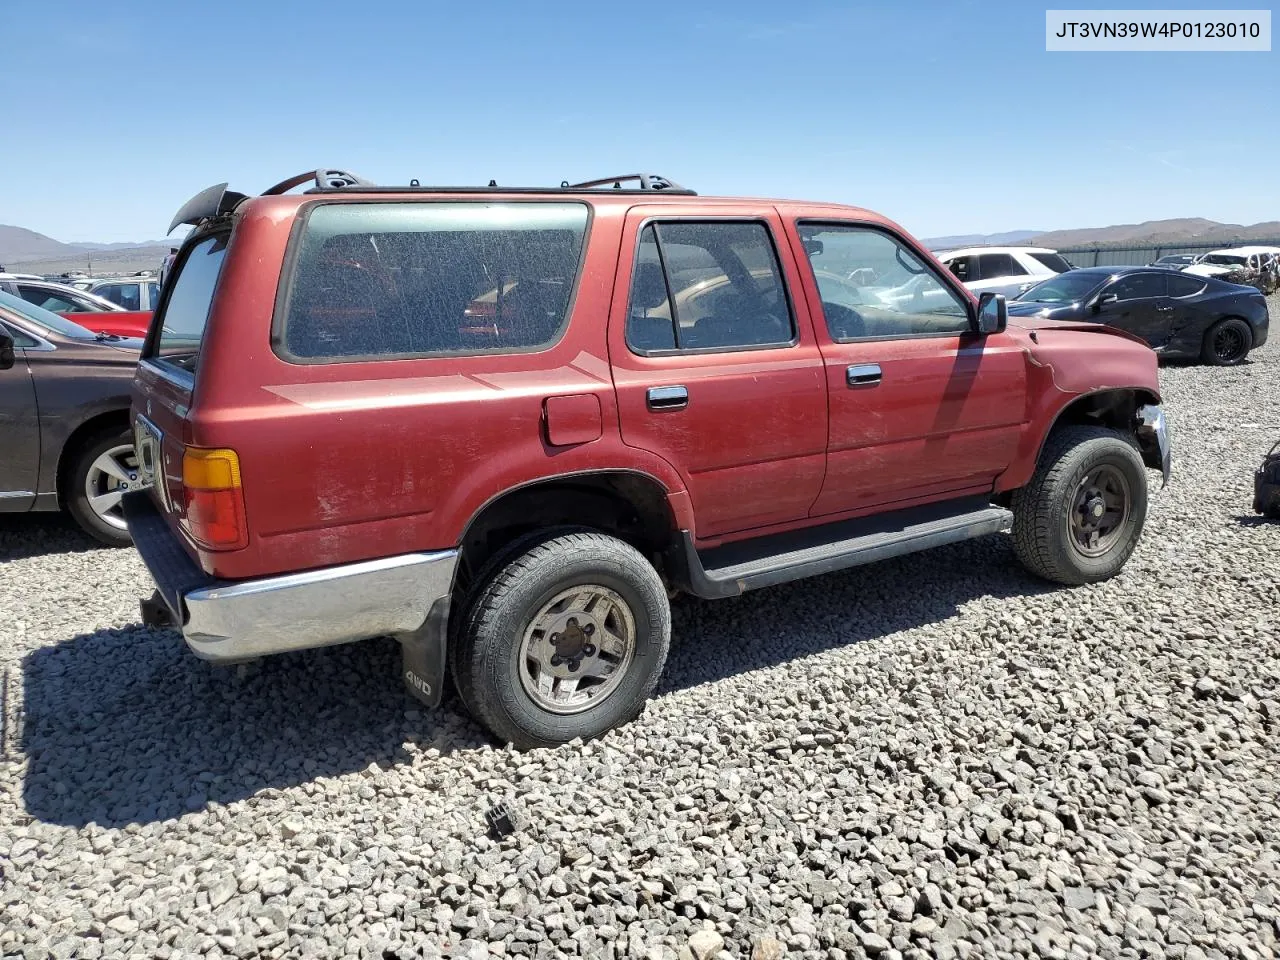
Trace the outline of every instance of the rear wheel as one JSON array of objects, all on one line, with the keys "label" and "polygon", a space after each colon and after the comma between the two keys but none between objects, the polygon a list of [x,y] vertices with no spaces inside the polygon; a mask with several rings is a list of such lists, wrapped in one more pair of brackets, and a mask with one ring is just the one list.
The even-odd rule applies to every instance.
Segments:
[{"label": "rear wheel", "polygon": [[499,737],[521,748],[556,745],[578,738],[591,739],[637,716],[657,683],[666,660],[670,634],[670,613],[666,592],[653,566],[635,549],[616,538],[592,532],[553,531],[525,543],[518,553],[492,568],[477,587],[453,638],[452,669],[463,700],[478,720]]},{"label": "rear wheel", "polygon": [[1239,318],[1229,317],[1214,324],[1206,333],[1202,348],[1202,359],[1206,364],[1223,366],[1236,365],[1244,361],[1253,344],[1252,331],[1248,323]]},{"label": "rear wheel", "polygon": [[66,475],[67,492],[65,498],[66,507],[79,526],[92,537],[109,546],[129,546],[132,542],[121,508],[121,498],[126,491],[142,488],[143,484],[130,432],[111,430],[91,436],[74,456]]},{"label": "rear wheel", "polygon": [[1114,430],[1099,427],[1069,426],[1052,434],[1030,483],[1013,494],[1015,548],[1021,562],[1035,574],[1058,583],[1076,585],[1108,579],[1119,572],[1135,549],[1144,525],[1147,506],[1146,470],[1131,438]]}]

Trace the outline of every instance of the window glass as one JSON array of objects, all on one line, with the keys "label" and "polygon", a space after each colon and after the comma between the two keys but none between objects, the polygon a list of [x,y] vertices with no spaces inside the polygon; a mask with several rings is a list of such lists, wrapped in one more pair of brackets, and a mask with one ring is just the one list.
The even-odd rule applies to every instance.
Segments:
[{"label": "window glass", "polygon": [[1206,284],[1203,279],[1183,274],[1174,274],[1169,277],[1169,296],[1177,298],[1195,296],[1204,290]]},{"label": "window glass", "polygon": [[24,284],[18,284],[17,288],[19,296],[31,303],[56,313],[64,313],[85,312],[86,308],[69,294],[59,294],[47,289]]},{"label": "window glass", "polygon": [[[775,251],[767,227],[759,223],[723,222],[682,222],[650,225],[642,236],[631,298],[632,309],[628,324],[628,342],[638,349],[671,349],[671,343],[652,321],[669,320],[674,307],[673,333],[676,348],[685,350],[716,349],[789,344],[794,340],[794,327]],[[645,348],[646,342],[663,345]]]},{"label": "window glass", "polygon": [[1026,270],[1014,260],[1012,256],[1008,254],[993,253],[979,255],[981,279],[986,280],[1026,274]]},{"label": "window glass", "polygon": [[154,311],[159,302],[159,284],[155,282],[150,282],[145,285],[147,290],[149,307],[147,308]]},{"label": "window glass", "polygon": [[1106,280],[1106,275],[1091,272],[1073,271],[1044,280],[1025,291],[1015,299],[1022,301],[1048,303],[1070,303],[1085,299]]},{"label": "window glass", "polygon": [[822,300],[823,311],[831,337],[840,342],[866,337],[896,337],[939,334],[959,334],[969,331],[968,309],[964,301],[938,278],[917,256],[886,232],[854,225],[802,224],[798,227]]},{"label": "window glass", "polygon": [[110,300],[126,310],[135,311],[140,310],[140,289],[138,283],[114,283],[101,286],[93,291],[98,295]]},{"label": "window glass", "polygon": [[38,341],[34,338],[19,330],[0,323],[0,329],[9,333],[13,338],[15,347],[20,348],[26,348],[38,346]]},{"label": "window glass", "polygon": [[669,294],[659,255],[655,229],[651,224],[643,230],[638,248],[637,258],[631,286],[626,334],[628,344],[634,351],[645,352],[676,348],[674,326],[669,307]]},{"label": "window glass", "polygon": [[194,372],[197,367],[199,352],[215,289],[226,251],[227,238],[221,234],[200,240],[191,250],[173,281],[173,289],[161,318],[161,329],[155,355],[185,370]]},{"label": "window glass", "polygon": [[1057,273],[1061,273],[1066,272],[1072,269],[1071,264],[1063,257],[1055,253],[1032,252],[1028,255],[1049,269]]},{"label": "window glass", "polygon": [[93,340],[96,336],[93,332],[72,321],[12,294],[0,290],[0,306],[3,306],[38,325],[63,336],[73,339],[86,340]]},{"label": "window glass", "polygon": [[974,256],[952,258],[948,263],[949,270],[963,283],[975,281],[979,278],[978,267],[978,258]]},{"label": "window glass", "polygon": [[444,202],[324,204],[314,209],[306,223],[283,321],[282,344],[288,356],[303,360],[345,360],[467,352],[507,352],[543,348],[560,338],[580,264],[589,211],[583,203],[531,203]]},{"label": "window glass", "polygon": [[1120,301],[1125,301],[1166,296],[1168,274],[1149,274],[1135,274],[1122,277],[1106,289],[1105,293],[1116,295]]}]

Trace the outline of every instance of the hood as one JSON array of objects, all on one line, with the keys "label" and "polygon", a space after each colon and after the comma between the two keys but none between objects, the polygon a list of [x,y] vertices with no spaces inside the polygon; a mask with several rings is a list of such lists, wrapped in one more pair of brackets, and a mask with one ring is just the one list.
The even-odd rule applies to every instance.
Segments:
[{"label": "hood", "polygon": [[1076,331],[1115,336],[1149,347],[1145,340],[1124,330],[1101,323],[1073,319],[1069,320],[1035,316],[1010,316],[1009,325],[1030,331]]}]

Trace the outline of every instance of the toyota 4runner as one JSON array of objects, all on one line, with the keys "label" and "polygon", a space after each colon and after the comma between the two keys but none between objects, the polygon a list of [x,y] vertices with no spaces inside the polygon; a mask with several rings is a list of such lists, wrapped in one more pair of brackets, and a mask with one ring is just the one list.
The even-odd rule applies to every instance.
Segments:
[{"label": "toyota 4runner", "polygon": [[404,680],[415,697],[436,706],[448,675],[467,708],[498,736],[524,748],[598,735],[638,714],[665,666],[675,593],[715,599],[1011,528],[1017,556],[1035,574],[1071,586],[1115,576],[1134,550],[1147,515],[1147,467],[1169,475],[1169,449],[1155,354],[1136,338],[1101,325],[1008,317],[1001,296],[974,297],[899,225],[863,209],[824,203],[702,197],[658,176],[642,175],[549,188],[376,186],[338,170],[292,177],[254,198],[215,186],[191,199],[173,222],[191,224],[153,320],[134,382],[135,451],[151,489],[124,497],[129,528],[158,588],[142,609],[148,623],[178,626],[196,656],[221,663],[392,634],[402,642]]}]

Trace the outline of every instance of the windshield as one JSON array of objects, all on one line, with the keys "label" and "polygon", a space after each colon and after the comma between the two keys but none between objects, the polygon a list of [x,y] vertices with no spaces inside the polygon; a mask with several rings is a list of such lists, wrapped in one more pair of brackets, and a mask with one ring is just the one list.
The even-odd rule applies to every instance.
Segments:
[{"label": "windshield", "polygon": [[1246,258],[1242,256],[1234,256],[1219,254],[1207,254],[1202,258],[1200,262],[1205,264],[1231,266],[1246,265]]},{"label": "windshield", "polygon": [[0,304],[39,326],[68,338],[75,339],[93,340],[97,337],[93,332],[59,315],[6,292],[0,291]]},{"label": "windshield", "polygon": [[1105,275],[1075,272],[1071,272],[1058,275],[1033,286],[1015,299],[1019,301],[1047,303],[1069,303],[1083,299],[1107,279]]}]

